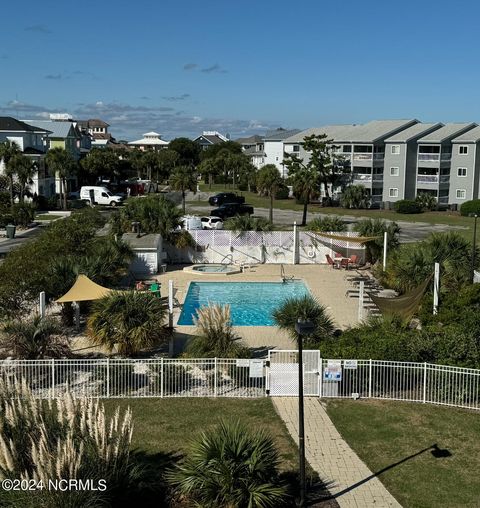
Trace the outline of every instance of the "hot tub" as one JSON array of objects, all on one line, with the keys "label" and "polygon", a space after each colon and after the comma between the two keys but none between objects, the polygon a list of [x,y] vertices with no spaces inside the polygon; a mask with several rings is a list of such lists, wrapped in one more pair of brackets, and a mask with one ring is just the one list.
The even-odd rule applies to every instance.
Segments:
[{"label": "hot tub", "polygon": [[229,275],[241,273],[240,267],[236,266],[229,265],[223,264],[199,264],[183,268],[183,270],[187,272],[202,275]]}]

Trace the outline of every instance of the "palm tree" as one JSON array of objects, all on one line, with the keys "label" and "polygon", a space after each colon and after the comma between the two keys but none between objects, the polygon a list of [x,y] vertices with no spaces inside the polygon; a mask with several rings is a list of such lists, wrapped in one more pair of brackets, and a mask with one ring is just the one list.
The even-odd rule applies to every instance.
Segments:
[{"label": "palm tree", "polygon": [[197,316],[194,320],[196,327],[196,337],[191,340],[188,346],[187,351],[190,356],[200,358],[218,357],[223,358],[242,358],[249,357],[250,353],[247,347],[243,345],[240,338],[234,333],[231,322],[230,305],[214,305],[204,306],[197,310]]},{"label": "palm tree", "polygon": [[14,156],[21,154],[20,147],[16,143],[9,140],[7,140],[0,144],[0,161],[4,160],[3,161],[5,166],[5,174],[9,180],[9,184],[11,205],[13,208],[14,200],[14,170],[11,166],[10,162]]},{"label": "palm tree", "polygon": [[60,180],[60,199],[63,209],[67,210],[67,178],[74,172],[76,165],[75,161],[69,151],[62,148],[58,147],[49,150],[46,156],[46,162],[49,167]]},{"label": "palm tree", "polygon": [[264,430],[251,430],[238,421],[234,423],[221,422],[218,427],[204,432],[192,443],[190,452],[182,463],[176,466],[167,476],[177,495],[199,506],[206,506],[214,508],[241,508],[245,507],[258,508],[271,508],[283,506],[290,500],[286,485],[279,480],[279,456],[272,439]]},{"label": "palm tree", "polygon": [[320,176],[315,167],[308,165],[307,166],[303,165],[299,159],[293,156],[288,163],[289,175],[288,180],[293,184],[293,193],[297,199],[303,202],[303,213],[301,226],[305,226],[307,221],[307,216],[308,206],[312,199],[314,199],[318,197],[320,193]]},{"label": "palm tree", "polygon": [[191,191],[196,192],[197,186],[197,178],[195,174],[190,166],[179,166],[174,169],[169,179],[169,182],[172,188],[177,191],[181,191],[182,195],[182,204],[183,212],[185,215],[185,194],[187,190]]},{"label": "palm tree", "polygon": [[261,217],[253,217],[246,215],[237,215],[233,217],[228,219],[224,224],[224,228],[227,230],[231,230],[237,233],[248,231],[272,231],[273,227],[272,223],[266,219]]},{"label": "palm tree", "polygon": [[400,228],[396,222],[388,222],[378,218],[376,219],[367,219],[359,221],[354,227],[354,231],[358,232],[360,236],[367,237],[377,237],[377,239],[370,241],[365,244],[366,250],[365,257],[367,262],[375,263],[381,256],[383,248],[384,237],[384,233],[387,232],[387,248],[389,253],[399,246],[399,238]]},{"label": "palm tree", "polygon": [[57,322],[49,319],[37,316],[32,319],[25,321],[11,321],[4,326],[0,337],[0,347],[13,351],[13,354],[16,359],[41,359],[46,358],[61,357],[69,354],[70,350],[66,341],[61,333],[61,329]]},{"label": "palm tree", "polygon": [[294,340],[298,341],[299,337],[295,329],[295,325],[299,319],[310,321],[314,324],[314,331],[310,337],[311,342],[316,346],[323,340],[332,335],[335,329],[332,319],[328,316],[326,307],[319,303],[316,299],[309,295],[296,298],[288,298],[274,311],[273,316],[276,323],[279,328],[287,331]]},{"label": "palm tree", "polygon": [[199,172],[206,181],[206,176],[208,176],[209,189],[211,190],[214,177],[219,173],[218,163],[215,158],[207,158],[202,161],[198,167]]},{"label": "palm tree", "polygon": [[20,188],[19,200],[23,204],[26,187],[30,183],[32,183],[32,179],[36,172],[36,166],[34,162],[28,157],[20,153],[18,153],[11,158],[9,163],[11,170],[17,177]]},{"label": "palm tree", "polygon": [[341,217],[337,216],[323,216],[325,217],[313,219],[308,225],[308,230],[315,232],[343,232],[347,230],[347,224]]},{"label": "palm tree", "polygon": [[87,332],[90,338],[97,344],[105,346],[111,351],[116,347],[120,354],[128,356],[134,355],[144,348],[153,346],[161,342],[165,342],[170,335],[169,331],[164,325],[166,314],[166,308],[160,299],[149,292],[123,291],[110,294],[94,303],[92,307],[92,311],[87,321]]},{"label": "palm tree", "polygon": [[349,185],[342,194],[341,199],[341,203],[342,207],[346,208],[355,209],[359,209],[368,208],[370,204],[370,196],[366,188],[362,185]]},{"label": "palm tree", "polygon": [[273,207],[275,195],[279,189],[283,186],[284,182],[277,168],[274,164],[266,164],[257,174],[256,185],[259,192],[270,197],[269,221],[273,224]]}]

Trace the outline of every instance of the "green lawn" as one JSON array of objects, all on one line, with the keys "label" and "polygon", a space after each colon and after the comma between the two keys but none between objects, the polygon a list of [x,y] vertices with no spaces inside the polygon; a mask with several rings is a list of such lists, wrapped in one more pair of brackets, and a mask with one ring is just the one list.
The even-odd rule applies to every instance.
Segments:
[{"label": "green lawn", "polygon": [[35,216],[35,220],[48,221],[52,221],[60,218],[62,217],[58,215],[44,214],[39,214]]},{"label": "green lawn", "polygon": [[[445,224],[455,226],[464,226],[470,228],[473,226],[473,218],[463,217],[457,212],[444,211],[426,212],[419,214],[399,214],[392,210],[366,210],[346,209],[338,207],[322,207],[318,204],[311,204],[309,207],[309,212],[315,212],[338,215],[346,215],[360,217],[382,218],[396,221],[423,222],[431,224]],[[210,191],[207,184],[200,184],[200,191],[216,193],[217,192],[237,192],[245,197],[247,203],[255,207],[265,208],[269,208],[269,198],[258,196],[258,194],[244,191],[242,192],[231,189],[225,189],[225,186],[221,184],[212,185],[212,190]],[[286,199],[284,200],[275,200],[274,205],[275,209],[288,210],[295,210],[299,211],[303,210],[303,206],[296,203],[294,199]],[[190,203],[191,205],[208,206],[207,201],[198,201],[194,198]]]},{"label": "green lawn", "polygon": [[132,410],[134,424],[133,447],[149,454],[181,454],[186,451],[191,440],[204,430],[216,425],[221,419],[241,420],[251,429],[265,428],[274,439],[281,456],[283,470],[296,470],[297,452],[296,447],[283,422],[276,413],[270,399],[243,399],[171,398],[164,399],[150,398],[147,399],[112,399],[104,401],[107,410],[111,412],[118,406],[125,410],[128,405]]},{"label": "green lawn", "polygon": [[[480,507],[480,413],[437,406],[398,402],[372,401],[331,400],[327,402],[327,412],[342,435],[374,473],[389,468],[378,476],[387,488],[405,508],[464,507]],[[435,458],[430,451],[435,443],[442,450],[448,450],[452,456]]]}]

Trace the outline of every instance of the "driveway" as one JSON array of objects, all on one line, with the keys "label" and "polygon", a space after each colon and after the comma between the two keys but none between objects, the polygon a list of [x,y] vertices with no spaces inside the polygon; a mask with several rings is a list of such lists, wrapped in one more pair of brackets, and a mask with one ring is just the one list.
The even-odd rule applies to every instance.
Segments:
[{"label": "driveway", "polygon": [[[415,242],[423,239],[433,232],[444,232],[462,229],[468,228],[457,226],[452,226],[444,224],[439,224],[433,225],[429,223],[421,222],[400,221],[396,221],[401,228],[400,239],[401,243]],[[274,220],[276,224],[292,226],[295,220],[300,225],[302,218],[302,211],[274,209]],[[208,215],[213,207],[209,206],[196,206],[192,202],[187,204],[188,211],[204,215]],[[341,216],[349,225],[349,230],[353,224],[365,218],[346,215]],[[255,208],[255,216],[268,218],[269,214],[269,209],[265,208]],[[308,221],[318,217],[323,217],[328,215],[314,212],[308,212]]]}]

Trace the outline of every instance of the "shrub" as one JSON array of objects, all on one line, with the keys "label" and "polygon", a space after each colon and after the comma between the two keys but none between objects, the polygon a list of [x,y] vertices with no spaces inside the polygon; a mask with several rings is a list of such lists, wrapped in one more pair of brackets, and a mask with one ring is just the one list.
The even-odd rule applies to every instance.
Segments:
[{"label": "shrub", "polygon": [[354,226],[354,230],[364,237],[377,237],[377,239],[370,241],[365,244],[366,250],[366,261],[369,262],[374,263],[382,256],[384,237],[384,232],[387,231],[387,242],[388,252],[391,252],[399,246],[399,238],[400,228],[396,222],[388,222],[381,219],[366,219],[360,221]]},{"label": "shrub", "polygon": [[279,200],[288,199],[289,197],[289,188],[286,186],[282,186],[276,191],[275,195],[275,199]]},{"label": "shrub", "polygon": [[419,205],[422,210],[435,210],[438,206],[437,198],[433,195],[425,192],[418,194],[415,200],[415,202]]},{"label": "shrub", "polygon": [[400,200],[394,203],[394,209],[397,213],[406,214],[414,214],[422,212],[422,206],[416,200],[412,200],[404,199],[405,200]]},{"label": "shrub", "polygon": [[347,230],[347,225],[341,217],[337,216],[326,216],[321,218],[316,218],[309,223],[307,227],[310,231],[319,232],[343,232]]},{"label": "shrub", "polygon": [[34,220],[35,214],[35,208],[33,204],[27,203],[15,203],[12,209],[12,214],[14,219],[14,223],[19,226],[26,227]]},{"label": "shrub", "polygon": [[222,422],[218,427],[204,432],[192,443],[190,452],[184,461],[171,471],[168,477],[178,497],[197,506],[208,506],[214,508],[230,507],[235,508],[245,507],[270,508],[285,506],[289,498],[287,487],[279,478],[279,456],[272,439],[262,430],[251,430],[239,422],[233,423]]},{"label": "shrub", "polygon": [[369,208],[371,200],[369,193],[366,188],[362,185],[349,185],[342,194],[340,201],[342,207],[347,208],[356,209]]},{"label": "shrub", "polygon": [[272,223],[266,219],[261,217],[254,217],[246,215],[237,215],[237,216],[227,219],[224,224],[224,229],[231,230],[235,232],[240,233],[247,231],[272,231],[273,227]]},{"label": "shrub", "polygon": [[480,215],[480,199],[475,199],[477,200],[473,200],[467,201],[461,205],[460,210],[461,215],[464,216],[469,216],[469,214],[475,214]]},{"label": "shrub", "polygon": [[241,342],[240,337],[236,336],[231,323],[230,305],[214,305],[200,307],[197,312],[198,317],[194,318],[197,336],[191,340],[187,348],[187,354],[192,357],[209,358],[209,357],[232,358],[246,358],[250,356],[249,349]]},{"label": "shrub", "polygon": [[7,213],[5,214],[0,214],[0,227],[4,228],[6,225],[10,224],[14,224],[14,219],[13,215]]}]

